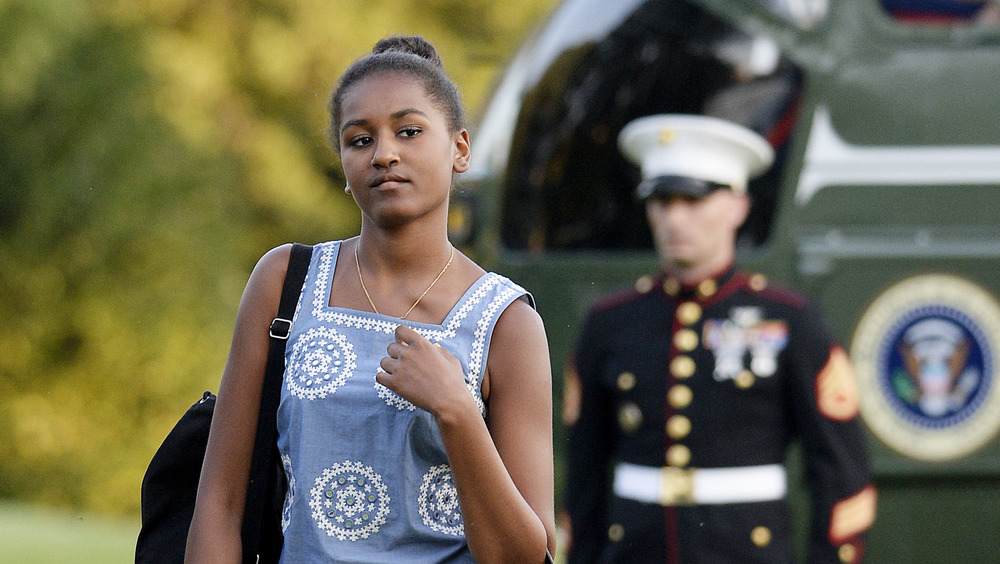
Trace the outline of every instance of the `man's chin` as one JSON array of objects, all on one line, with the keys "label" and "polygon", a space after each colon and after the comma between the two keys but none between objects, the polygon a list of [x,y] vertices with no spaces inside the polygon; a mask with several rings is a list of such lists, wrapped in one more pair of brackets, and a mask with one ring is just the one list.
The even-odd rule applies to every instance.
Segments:
[{"label": "man's chin", "polygon": [[692,266],[694,261],[692,259],[686,245],[675,245],[666,248],[665,256],[668,257],[669,264],[684,268]]}]

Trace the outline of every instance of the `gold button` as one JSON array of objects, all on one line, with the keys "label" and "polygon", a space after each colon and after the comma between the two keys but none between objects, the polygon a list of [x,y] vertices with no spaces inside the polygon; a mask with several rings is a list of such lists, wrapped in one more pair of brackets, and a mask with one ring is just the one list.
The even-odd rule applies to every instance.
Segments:
[{"label": "gold button", "polygon": [[687,352],[695,349],[698,344],[698,337],[696,332],[690,329],[681,329],[674,334],[674,344],[679,350]]},{"label": "gold button", "polygon": [[740,388],[746,389],[752,386],[755,380],[755,378],[752,372],[748,370],[743,370],[735,379],[735,385]]},{"label": "gold button", "polygon": [[680,288],[680,284],[676,279],[668,278],[663,283],[663,289],[665,293],[671,296],[676,296],[679,292]]},{"label": "gold button", "polygon": [[761,291],[767,287],[768,282],[767,277],[761,274],[757,273],[752,275],[749,279],[748,284],[751,289],[755,291]]},{"label": "gold button", "polygon": [[633,434],[641,425],[643,420],[643,416],[640,408],[635,404],[630,402],[625,404],[619,409],[618,416],[619,427],[627,434]]},{"label": "gold button", "polygon": [[696,302],[684,302],[677,307],[676,314],[677,319],[684,325],[689,325],[696,322],[701,318],[702,312],[701,308]]},{"label": "gold button", "polygon": [[764,547],[771,543],[772,538],[772,534],[768,527],[758,526],[753,529],[750,536],[753,543],[759,547]]},{"label": "gold button", "polygon": [[608,538],[613,542],[620,542],[624,535],[624,529],[622,525],[618,524],[614,524],[609,527],[608,532]]},{"label": "gold button", "polygon": [[677,356],[670,362],[670,369],[671,373],[675,378],[682,379],[688,378],[694,374],[695,370],[695,365],[694,360],[687,356]]},{"label": "gold button", "polygon": [[617,386],[619,390],[624,391],[628,391],[632,389],[635,385],[636,379],[633,373],[629,372],[624,372],[618,375],[617,382]]},{"label": "gold button", "polygon": [[640,293],[645,294],[652,290],[654,283],[652,278],[648,276],[642,276],[636,281],[635,286],[636,291]]},{"label": "gold button", "polygon": [[717,290],[717,283],[712,279],[708,279],[703,281],[698,285],[697,289],[697,293],[702,297],[709,297],[715,294]]},{"label": "gold button", "polygon": [[679,439],[689,435],[691,428],[691,423],[689,419],[682,415],[672,415],[667,422],[666,429],[668,436],[674,439]]},{"label": "gold button", "polygon": [[686,466],[690,462],[691,456],[690,450],[686,445],[676,444],[669,447],[666,453],[666,461],[669,466],[678,467]]},{"label": "gold button", "polygon": [[690,388],[684,385],[675,385],[668,390],[668,396],[670,404],[675,408],[680,409],[688,406],[691,402],[693,398],[693,394]]},{"label": "gold button", "polygon": [[841,562],[848,563],[854,562],[856,558],[856,548],[851,544],[845,544],[840,546],[838,550],[838,557]]}]

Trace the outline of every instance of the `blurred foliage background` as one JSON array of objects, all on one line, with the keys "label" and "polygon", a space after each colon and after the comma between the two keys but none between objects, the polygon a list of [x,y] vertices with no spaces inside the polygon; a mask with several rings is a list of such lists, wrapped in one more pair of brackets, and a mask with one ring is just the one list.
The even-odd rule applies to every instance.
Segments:
[{"label": "blurred foliage background", "polygon": [[473,117],[518,44],[555,8],[553,0],[17,0],[0,1],[0,498],[130,518],[138,515],[140,482],[151,455],[180,415],[205,389],[217,390],[240,294],[254,262],[269,248],[288,241],[314,242],[356,234],[360,223],[353,201],[345,195],[338,161],[325,140],[327,96],[340,73],[384,35],[420,33],[436,44]]}]

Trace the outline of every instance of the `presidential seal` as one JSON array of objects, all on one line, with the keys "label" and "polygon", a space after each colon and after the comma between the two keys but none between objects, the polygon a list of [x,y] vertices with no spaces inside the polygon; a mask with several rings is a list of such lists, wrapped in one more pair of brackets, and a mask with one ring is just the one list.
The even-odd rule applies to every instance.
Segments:
[{"label": "presidential seal", "polygon": [[992,295],[974,283],[952,275],[928,274],[911,277],[893,285],[879,295],[863,314],[854,334],[851,351],[859,386],[861,415],[873,433],[888,446],[901,454],[918,460],[940,462],[967,456],[987,444],[1000,430],[1000,382],[996,355],[1000,348],[1000,305]]}]

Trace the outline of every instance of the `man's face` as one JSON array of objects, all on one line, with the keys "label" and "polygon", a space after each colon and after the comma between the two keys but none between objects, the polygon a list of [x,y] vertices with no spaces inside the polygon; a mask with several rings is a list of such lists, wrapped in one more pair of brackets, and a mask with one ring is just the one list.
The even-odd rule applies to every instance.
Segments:
[{"label": "man's face", "polygon": [[736,231],[745,219],[749,209],[749,202],[747,196],[725,189],[718,189],[701,198],[674,196],[650,197],[646,204],[647,217],[652,231],[655,247],[667,268],[685,271],[725,268],[733,258]]}]

